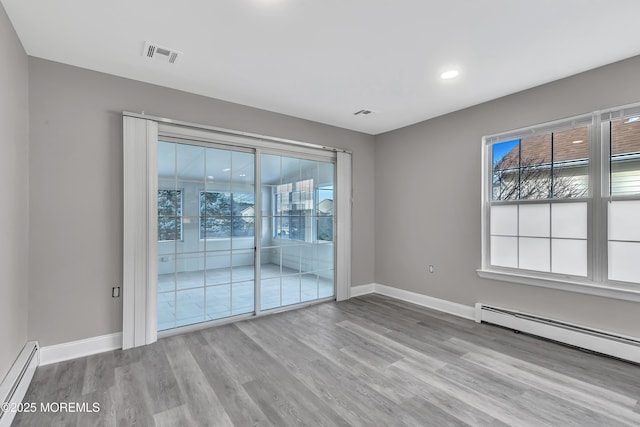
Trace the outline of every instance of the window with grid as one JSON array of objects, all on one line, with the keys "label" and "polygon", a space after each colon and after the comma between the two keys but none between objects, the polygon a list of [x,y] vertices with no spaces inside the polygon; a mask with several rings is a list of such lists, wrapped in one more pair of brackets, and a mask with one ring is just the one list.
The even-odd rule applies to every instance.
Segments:
[{"label": "window with grid", "polygon": [[640,107],[632,106],[583,116],[484,138],[483,193],[484,225],[483,270],[543,279],[564,280],[602,285],[612,288],[640,283],[640,164]]},{"label": "window with grid", "polygon": [[608,219],[607,230],[607,252],[608,256],[607,273],[608,280],[617,281],[639,283],[640,279],[640,112],[632,108],[631,112],[607,115],[603,116],[603,140],[605,148],[609,150],[609,171],[608,189],[609,196],[607,214]]},{"label": "window with grid", "polygon": [[199,191],[199,238],[202,240],[208,239],[236,237],[250,237],[254,235],[255,225],[255,202],[253,193],[236,193],[209,191]]},{"label": "window with grid", "polygon": [[182,190],[168,189],[158,189],[158,241],[173,241],[182,240]]},{"label": "window with grid", "polygon": [[293,240],[299,240],[303,241],[307,240],[307,218],[311,216],[314,208],[314,183],[312,178],[291,183],[288,183],[275,186],[274,199],[274,218],[276,218],[276,223],[274,229],[274,237]]}]

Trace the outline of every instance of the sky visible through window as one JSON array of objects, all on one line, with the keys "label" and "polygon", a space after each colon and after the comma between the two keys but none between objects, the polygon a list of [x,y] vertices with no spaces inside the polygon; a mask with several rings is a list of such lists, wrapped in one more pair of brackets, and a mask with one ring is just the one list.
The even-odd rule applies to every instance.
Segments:
[{"label": "sky visible through window", "polygon": [[319,192],[319,201],[324,201],[322,200],[328,199],[333,200],[333,190],[320,189]]},{"label": "sky visible through window", "polygon": [[507,141],[500,143],[495,144],[492,146],[493,158],[493,165],[495,165],[503,159],[505,155],[507,155],[520,141],[520,139],[514,139],[516,140]]}]

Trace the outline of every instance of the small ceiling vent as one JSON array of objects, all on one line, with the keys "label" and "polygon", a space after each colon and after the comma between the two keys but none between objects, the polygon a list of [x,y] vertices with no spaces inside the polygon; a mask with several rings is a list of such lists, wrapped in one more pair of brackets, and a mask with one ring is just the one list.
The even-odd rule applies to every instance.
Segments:
[{"label": "small ceiling vent", "polygon": [[365,109],[362,109],[354,113],[353,114],[357,116],[358,115],[369,115],[374,113],[374,111]]},{"label": "small ceiling vent", "polygon": [[143,56],[149,59],[153,59],[172,64],[176,63],[178,59],[182,56],[182,52],[150,42],[146,42],[144,48],[143,52]]}]

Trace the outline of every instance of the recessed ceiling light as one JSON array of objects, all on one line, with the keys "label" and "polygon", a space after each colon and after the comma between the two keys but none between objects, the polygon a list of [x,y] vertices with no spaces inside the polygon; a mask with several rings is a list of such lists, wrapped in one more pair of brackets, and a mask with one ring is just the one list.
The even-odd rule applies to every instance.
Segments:
[{"label": "recessed ceiling light", "polygon": [[246,174],[239,174],[240,177],[246,177]]},{"label": "recessed ceiling light", "polygon": [[635,122],[640,121],[640,117],[631,117],[624,122],[626,124]]},{"label": "recessed ceiling light", "polygon": [[206,177],[209,179],[212,180],[214,179],[214,176],[210,175]]},{"label": "recessed ceiling light", "polygon": [[571,142],[574,144],[578,144],[584,142],[583,140],[576,140]]},{"label": "recessed ceiling light", "polygon": [[456,77],[459,75],[459,71],[457,70],[450,70],[443,72],[440,76],[441,78],[446,80],[455,78]]},{"label": "recessed ceiling light", "polygon": [[232,169],[228,168],[226,168],[221,171],[225,172],[228,172]]}]

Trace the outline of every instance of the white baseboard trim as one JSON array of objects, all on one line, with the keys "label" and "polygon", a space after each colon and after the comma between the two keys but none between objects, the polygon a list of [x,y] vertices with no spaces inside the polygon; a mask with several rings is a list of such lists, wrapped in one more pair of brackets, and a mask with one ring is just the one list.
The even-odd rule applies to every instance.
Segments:
[{"label": "white baseboard trim", "polygon": [[450,314],[460,317],[473,320],[475,319],[475,307],[461,304],[413,292],[376,283],[356,286],[351,288],[351,297],[359,296],[371,293],[376,293],[394,298]]},{"label": "white baseboard trim", "polygon": [[[35,341],[31,341],[26,343],[18,357],[5,377],[0,385],[0,403],[8,403],[11,407],[8,409],[17,408],[18,404],[22,402],[27,391],[39,362],[39,344]],[[11,410],[4,412],[0,408],[0,427],[9,427],[11,424],[17,412],[15,410]]]},{"label": "white baseboard trim", "polygon": [[50,346],[40,347],[40,366],[46,365],[104,352],[122,348],[122,332],[114,333]]},{"label": "white baseboard trim", "polygon": [[352,287],[351,286],[350,293],[350,297],[355,297],[375,292],[375,285],[376,284],[373,283],[369,284],[365,284]]}]

